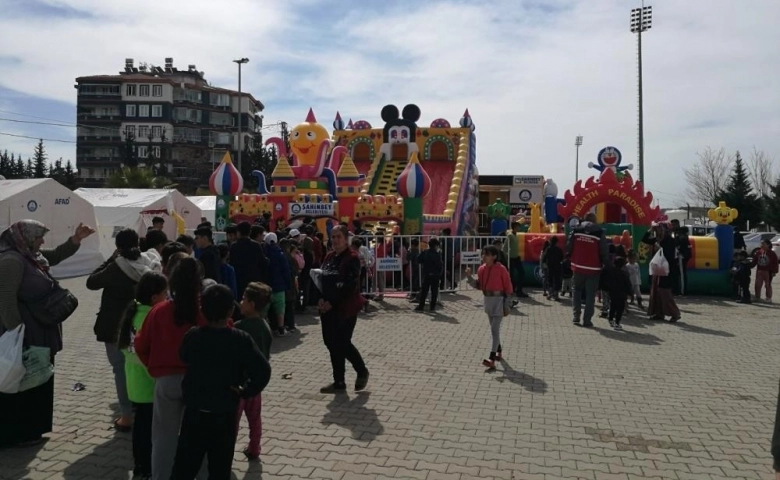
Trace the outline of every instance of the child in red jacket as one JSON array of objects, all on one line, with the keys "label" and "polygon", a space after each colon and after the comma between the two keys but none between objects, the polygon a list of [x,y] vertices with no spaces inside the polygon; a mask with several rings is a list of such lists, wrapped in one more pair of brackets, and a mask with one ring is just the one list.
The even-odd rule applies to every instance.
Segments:
[{"label": "child in red jacket", "polygon": [[200,311],[201,282],[197,260],[191,257],[187,257],[180,260],[171,273],[169,283],[172,300],[165,301],[152,308],[135,338],[134,346],[136,353],[155,381],[152,433],[152,470],[154,478],[170,479],[184,408],[182,393],[182,381],[187,368],[181,359],[179,353],[182,341],[185,335],[192,327],[204,325],[206,321]]},{"label": "child in red jacket", "polygon": [[751,266],[756,267],[755,286],[755,297],[756,301],[760,301],[762,286],[765,285],[766,293],[766,299],[768,303],[772,303],[772,288],[771,284],[774,277],[778,272],[778,256],[773,252],[770,240],[762,240],[760,248],[754,253]]}]

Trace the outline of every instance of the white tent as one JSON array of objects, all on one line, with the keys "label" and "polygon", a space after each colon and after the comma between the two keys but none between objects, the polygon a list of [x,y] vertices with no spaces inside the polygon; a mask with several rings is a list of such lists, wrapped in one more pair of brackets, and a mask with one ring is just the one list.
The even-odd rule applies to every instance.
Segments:
[{"label": "white tent", "polygon": [[205,219],[215,225],[216,196],[210,195],[212,196],[188,196],[187,198],[195,204],[201,209],[201,216],[207,218]]},{"label": "white tent", "polygon": [[[104,256],[109,257],[115,249],[115,242],[114,238],[119,231],[125,228],[133,228],[138,230],[140,235],[146,234],[143,220],[150,222],[151,218],[144,219],[141,212],[148,210],[157,210],[174,211],[184,219],[186,229],[195,229],[200,222],[201,214],[200,209],[177,190],[157,189],[124,189],[80,188],[74,192],[93,205],[97,217],[98,229],[101,239],[101,248]],[[172,241],[176,236],[176,221],[167,215],[161,214],[165,221],[164,231]]]},{"label": "white tent", "polygon": [[[27,180],[0,180],[0,229],[4,229],[14,222],[25,219],[33,219],[44,223],[51,231],[46,235],[44,248],[53,248],[59,245],[72,235],[79,223],[96,228],[97,223],[95,211],[91,204],[53,179],[31,179]],[[51,269],[51,273],[58,278],[74,277],[88,274],[104,261],[101,252],[99,235],[92,235],[83,241],[78,253]]]}]

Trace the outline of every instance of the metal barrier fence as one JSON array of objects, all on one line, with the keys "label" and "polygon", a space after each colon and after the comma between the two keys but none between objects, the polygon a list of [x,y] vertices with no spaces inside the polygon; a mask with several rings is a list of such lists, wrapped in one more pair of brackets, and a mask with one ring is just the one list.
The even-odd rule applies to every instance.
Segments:
[{"label": "metal barrier fence", "polygon": [[410,296],[419,290],[422,282],[422,266],[419,261],[419,255],[429,248],[428,243],[433,237],[440,241],[439,251],[443,261],[444,273],[441,277],[439,285],[441,293],[452,293],[458,291],[473,290],[464,279],[464,272],[467,266],[475,273],[481,262],[481,251],[483,247],[493,244],[497,239],[502,242],[501,250],[508,253],[508,244],[504,236],[440,236],[392,235],[394,236],[360,236],[363,246],[359,252],[363,269],[361,282],[363,295],[369,299],[379,300],[386,296],[399,297]]}]

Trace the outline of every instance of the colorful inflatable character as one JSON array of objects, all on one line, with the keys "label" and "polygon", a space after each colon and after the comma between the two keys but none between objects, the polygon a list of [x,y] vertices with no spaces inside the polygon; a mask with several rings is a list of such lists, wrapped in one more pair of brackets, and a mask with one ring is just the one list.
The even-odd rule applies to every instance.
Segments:
[{"label": "colorful inflatable character", "polygon": [[422,114],[418,105],[410,104],[405,106],[401,114],[395,105],[386,105],[381,111],[381,117],[386,122],[383,131],[383,143],[380,149],[380,154],[383,154],[386,160],[393,159],[393,145],[406,144],[408,148],[407,153],[407,158],[414,152],[418,152],[419,148],[416,142],[417,128],[417,122]]},{"label": "colorful inflatable character", "polygon": [[[321,178],[326,179],[330,195],[335,199],[337,194],[336,173],[342,160],[348,151],[342,146],[335,147],[329,157],[328,152],[332,144],[328,137],[328,131],[317,122],[312,109],[310,109],[305,122],[294,127],[290,136],[290,148],[292,152],[292,164],[291,168],[297,180],[317,180]],[[267,140],[264,145],[275,145],[278,151],[280,159],[289,157],[284,141],[280,138],[274,137]],[[253,172],[253,175],[257,176],[259,184],[265,185],[264,176],[259,172]]]},{"label": "colorful inflatable character", "polygon": [[[594,168],[603,174],[605,170],[612,170],[615,174],[619,174],[633,169],[633,165],[621,166],[622,156],[621,152],[616,147],[609,146],[602,149],[599,153],[597,158],[598,164],[595,164],[591,162],[588,165],[589,168]],[[618,178],[622,178],[619,175]]]},{"label": "colorful inflatable character", "polygon": [[708,218],[716,223],[720,225],[728,225],[738,218],[738,210],[727,206],[725,201],[720,201],[718,207],[708,210]]}]

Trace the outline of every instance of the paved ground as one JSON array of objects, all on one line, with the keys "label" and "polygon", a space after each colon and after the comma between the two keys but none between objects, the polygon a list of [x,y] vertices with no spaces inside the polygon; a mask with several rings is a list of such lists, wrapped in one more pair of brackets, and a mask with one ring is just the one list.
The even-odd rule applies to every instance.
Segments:
[{"label": "paved ground", "polygon": [[[372,374],[368,392],[341,398],[319,395],[318,388],[329,381],[329,366],[315,318],[301,318],[303,335],[274,342],[272,381],[264,395],[263,463],[246,463],[238,453],[233,467],[237,479],[367,479],[387,477],[411,479],[570,478],[601,479],[654,478],[658,479],[771,478],[769,447],[777,392],[780,357],[780,325],[776,308],[762,305],[744,306],[712,299],[682,299],[683,320],[676,324],[652,322],[632,314],[622,334],[608,329],[602,319],[592,331],[571,326],[567,301],[553,307],[537,294],[504,324],[503,332],[507,359],[495,373],[486,373],[480,362],[489,348],[489,329],[474,296],[450,294],[440,316],[410,314],[407,302],[394,299],[359,321],[355,342],[366,356]],[[91,328],[99,297],[77,280],[64,282],[82,299],[78,313],[66,323],[66,348],[57,358],[55,431],[41,448],[0,451],[0,479],[127,479],[132,465],[129,435],[112,432],[109,426],[115,406],[113,382],[102,345],[95,343]],[[70,391],[75,381],[86,385],[86,391]],[[238,449],[243,448],[247,432],[242,426]]]}]

